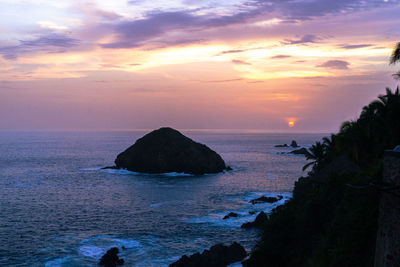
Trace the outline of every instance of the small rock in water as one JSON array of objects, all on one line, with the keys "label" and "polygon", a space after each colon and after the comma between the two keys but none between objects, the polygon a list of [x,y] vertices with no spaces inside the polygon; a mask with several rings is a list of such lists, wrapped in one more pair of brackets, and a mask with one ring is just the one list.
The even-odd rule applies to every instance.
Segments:
[{"label": "small rock in water", "polygon": [[267,215],[262,211],[257,215],[256,219],[252,222],[245,223],[241,225],[241,228],[262,228],[262,227],[266,222],[268,219]]},{"label": "small rock in water", "polygon": [[306,148],[299,148],[301,149],[294,150],[288,153],[292,154],[305,155],[306,155],[308,151]]},{"label": "small rock in water", "polygon": [[124,260],[118,257],[119,249],[115,247],[113,247],[106,252],[106,254],[104,254],[100,260],[99,265],[107,267],[114,267],[118,265],[119,266],[124,264]]},{"label": "small rock in water", "polygon": [[253,215],[257,212],[255,211],[249,211],[250,216],[251,215]]},{"label": "small rock in water", "polygon": [[262,197],[255,199],[251,200],[250,202],[251,204],[266,203],[274,203],[280,200],[281,198],[282,200],[282,196],[274,197],[270,197],[262,196]]},{"label": "small rock in water", "polygon": [[284,145],[275,145],[275,147],[288,147],[288,145],[286,144],[282,144]]},{"label": "small rock in water", "polygon": [[216,245],[211,247],[210,250],[204,250],[202,254],[198,253],[193,254],[189,257],[185,255],[183,256],[177,261],[168,266],[173,267],[219,267],[226,266],[230,264],[241,260],[246,257],[247,254],[245,250],[241,245],[236,242],[229,246],[225,246],[221,244]]},{"label": "small rock in water", "polygon": [[298,145],[296,141],[294,140],[293,139],[290,146],[296,148],[294,147],[298,147]]},{"label": "small rock in water", "polygon": [[224,219],[228,219],[232,217],[238,217],[238,214],[233,212],[231,212],[225,216],[224,217],[223,219],[226,220]]}]

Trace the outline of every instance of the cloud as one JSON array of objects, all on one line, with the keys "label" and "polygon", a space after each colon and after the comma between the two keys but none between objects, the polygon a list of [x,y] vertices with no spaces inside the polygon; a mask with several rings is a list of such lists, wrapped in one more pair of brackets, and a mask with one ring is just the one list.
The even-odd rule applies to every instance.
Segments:
[{"label": "cloud", "polygon": [[183,12],[163,12],[159,13],[155,13],[143,19],[135,20],[126,20],[119,23],[107,25],[112,28],[118,40],[110,43],[100,44],[101,47],[106,48],[129,48],[138,47],[144,45],[144,42],[160,36],[168,31],[181,29],[182,30],[190,26],[193,27],[198,23],[197,18],[189,13]]},{"label": "cloud", "polygon": [[307,34],[305,35],[299,39],[286,39],[282,42],[281,43],[286,45],[290,45],[301,44],[315,43],[319,40],[321,39],[314,35],[310,34]]},{"label": "cloud", "polygon": [[[112,31],[114,39],[111,42],[99,44],[104,48],[130,48],[141,47],[156,42],[168,45],[172,45],[187,44],[191,42],[197,43],[199,35],[205,31],[209,31],[216,28],[249,23],[253,24],[262,21],[274,19],[278,19],[283,21],[299,23],[303,20],[309,20],[315,17],[331,14],[351,12],[362,10],[375,8],[388,3],[376,0],[367,1],[359,0],[299,0],[295,1],[291,0],[251,0],[229,6],[229,15],[221,14],[221,7],[226,7],[226,5],[221,4],[199,4],[199,9],[183,9],[175,11],[156,10],[152,12],[145,13],[141,19],[132,19],[126,18],[104,23],[99,27]],[[286,39],[282,43],[286,45],[316,43],[321,39],[312,34],[307,34],[298,39]],[[128,2],[133,5],[143,2],[140,0],[132,0]],[[176,37],[181,40],[185,40],[185,42],[175,42]],[[114,16],[115,19],[120,17]]]},{"label": "cloud", "polygon": [[118,20],[119,19],[123,17],[115,12],[104,10],[98,7],[95,3],[91,2],[77,2],[73,5],[73,9],[77,10],[83,13],[92,19],[97,18],[108,21]]},{"label": "cloud", "polygon": [[355,49],[369,47],[374,46],[371,44],[357,44],[353,45],[342,45],[339,47],[346,49]]},{"label": "cloud", "polygon": [[289,19],[304,20],[308,20],[317,17],[339,13],[348,13],[355,12],[361,10],[366,10],[376,8],[385,5],[385,6],[397,4],[396,1],[387,2],[380,0],[371,0],[367,1],[361,0],[334,0],[336,1],[328,0],[300,0],[296,1],[286,0],[278,0],[270,1],[257,0],[262,3],[265,2],[270,3],[275,9],[279,10],[283,14],[288,14],[286,15]]},{"label": "cloud", "polygon": [[20,40],[18,45],[12,46],[6,46],[0,47],[0,54],[2,54],[5,59],[15,59],[21,54],[36,52],[62,52],[69,48],[79,45],[80,41],[76,39],[70,37],[66,35],[51,33],[52,34],[43,35],[31,40]]},{"label": "cloud", "polygon": [[316,66],[317,67],[329,68],[334,69],[348,69],[348,67],[350,64],[349,62],[340,60],[330,60]]},{"label": "cloud", "polygon": [[253,65],[251,63],[244,61],[236,59],[234,59],[233,58],[232,63],[240,65]]},{"label": "cloud", "polygon": [[272,56],[271,59],[281,59],[293,57],[289,55],[275,55],[277,56]]},{"label": "cloud", "polygon": [[220,52],[218,55],[231,54],[237,53],[241,53],[249,50],[247,49],[235,49],[231,50],[228,50]]}]

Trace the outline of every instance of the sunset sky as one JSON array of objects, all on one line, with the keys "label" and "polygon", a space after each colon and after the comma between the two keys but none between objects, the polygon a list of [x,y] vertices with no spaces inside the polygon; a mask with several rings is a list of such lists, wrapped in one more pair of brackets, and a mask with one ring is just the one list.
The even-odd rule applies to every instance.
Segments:
[{"label": "sunset sky", "polygon": [[396,0],[223,0],[116,0],[108,1],[0,0],[0,130],[79,129],[151,129],[163,126],[171,126],[180,129],[248,129],[295,132],[336,132],[342,121],[357,117],[362,108],[388,87],[394,88],[398,83],[391,76],[400,66],[388,66],[389,56],[400,35],[399,19],[400,3]]}]

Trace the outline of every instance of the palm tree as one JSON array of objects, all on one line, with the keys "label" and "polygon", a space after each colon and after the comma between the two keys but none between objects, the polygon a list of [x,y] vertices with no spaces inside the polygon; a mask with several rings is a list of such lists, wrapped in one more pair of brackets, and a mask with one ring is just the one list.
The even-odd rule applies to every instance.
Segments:
[{"label": "palm tree", "polygon": [[310,147],[306,154],[306,158],[307,160],[311,160],[313,161],[308,163],[303,167],[303,171],[307,169],[308,167],[313,166],[313,169],[319,167],[325,156],[325,149],[324,145],[320,142],[316,142],[315,144]]},{"label": "palm tree", "polygon": [[[390,60],[390,64],[396,64],[399,60],[400,62],[400,42],[398,42],[392,53]],[[393,75],[395,79],[400,79],[400,72],[393,74]]]}]

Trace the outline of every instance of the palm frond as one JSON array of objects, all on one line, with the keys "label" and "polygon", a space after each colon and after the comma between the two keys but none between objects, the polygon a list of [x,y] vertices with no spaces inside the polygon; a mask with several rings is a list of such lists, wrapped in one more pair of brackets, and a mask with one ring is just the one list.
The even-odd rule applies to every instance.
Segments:
[{"label": "palm frond", "polygon": [[392,53],[391,57],[390,58],[390,64],[396,64],[400,59],[400,42],[398,42]]}]

